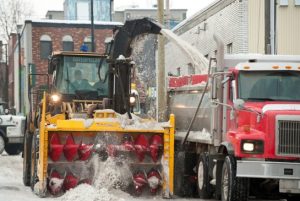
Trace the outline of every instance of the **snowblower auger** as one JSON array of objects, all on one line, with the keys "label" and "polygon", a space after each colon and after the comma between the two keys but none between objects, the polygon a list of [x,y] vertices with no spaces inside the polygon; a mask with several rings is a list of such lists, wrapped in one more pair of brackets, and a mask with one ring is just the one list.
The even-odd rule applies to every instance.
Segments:
[{"label": "snowblower auger", "polygon": [[94,118],[84,119],[63,119],[59,114],[52,116],[43,109],[46,106],[47,96],[45,93],[43,100],[41,117],[42,120],[39,127],[39,144],[38,157],[36,161],[37,180],[34,186],[35,193],[42,197],[50,195],[54,196],[58,196],[82,183],[87,183],[93,185],[94,176],[97,175],[92,162],[93,158],[103,151],[107,153],[108,156],[117,161],[121,160],[125,163],[130,166],[132,177],[131,185],[126,189],[134,195],[157,195],[161,193],[164,197],[168,197],[173,194],[174,134],[174,116],[171,114],[169,124],[165,124],[161,127],[156,123],[148,121],[144,122],[139,122],[140,127],[134,124],[123,125],[127,115],[120,115],[111,110],[95,110]]}]

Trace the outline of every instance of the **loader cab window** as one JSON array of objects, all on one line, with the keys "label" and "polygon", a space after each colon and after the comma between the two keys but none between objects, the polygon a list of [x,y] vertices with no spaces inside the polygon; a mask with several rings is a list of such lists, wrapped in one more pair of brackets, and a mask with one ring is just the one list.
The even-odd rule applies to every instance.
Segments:
[{"label": "loader cab window", "polygon": [[77,95],[79,91],[80,92],[89,92],[99,97],[108,97],[108,65],[104,60],[100,70],[101,80],[99,79],[98,72],[98,67],[101,59],[100,57],[74,56],[64,56],[57,69],[56,76],[56,87],[57,91],[63,94]]},{"label": "loader cab window", "polygon": [[239,83],[238,92],[239,98],[250,101],[300,101],[300,72],[292,71],[242,71],[239,75]]}]

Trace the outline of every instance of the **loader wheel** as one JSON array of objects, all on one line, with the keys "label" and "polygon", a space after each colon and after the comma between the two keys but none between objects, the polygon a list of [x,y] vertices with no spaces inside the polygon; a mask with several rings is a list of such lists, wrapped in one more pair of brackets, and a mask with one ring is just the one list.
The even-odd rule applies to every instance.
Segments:
[{"label": "loader wheel", "polygon": [[5,148],[5,142],[3,136],[0,135],[0,154],[2,154]]},{"label": "loader wheel", "polygon": [[242,178],[236,177],[236,161],[234,157],[229,155],[225,157],[225,159],[222,170],[221,187],[221,200],[224,201],[246,201],[248,200],[249,188],[249,179],[247,178]]},{"label": "loader wheel", "polygon": [[10,155],[17,155],[21,153],[22,149],[22,144],[6,144],[5,149],[6,152]]},{"label": "loader wheel", "polygon": [[24,139],[23,159],[23,182],[25,186],[30,186],[30,182],[31,168],[31,158],[32,134],[26,132]]},{"label": "loader wheel", "polygon": [[198,193],[200,198],[204,199],[208,199],[212,197],[212,185],[210,184],[209,173],[209,164],[208,157],[206,153],[202,154],[201,153],[199,160],[197,171],[197,175]]},{"label": "loader wheel", "polygon": [[37,155],[38,150],[37,148],[38,144],[37,135],[38,131],[36,131],[36,132],[32,138],[31,155],[31,169],[30,184],[32,191],[34,191],[34,187],[38,180],[37,173]]}]

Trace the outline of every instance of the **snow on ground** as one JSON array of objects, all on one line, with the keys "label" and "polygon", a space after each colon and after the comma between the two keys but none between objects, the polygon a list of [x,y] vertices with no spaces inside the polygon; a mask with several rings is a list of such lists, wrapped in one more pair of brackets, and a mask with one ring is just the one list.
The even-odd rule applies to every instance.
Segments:
[{"label": "snow on ground", "polygon": [[[137,198],[119,190],[104,187],[100,184],[98,188],[85,184],[82,184],[73,189],[70,190],[60,197],[56,198],[51,197],[47,198],[40,198],[33,193],[30,188],[23,185],[22,176],[22,159],[21,155],[15,156],[10,156],[5,153],[3,153],[0,157],[0,201],[153,201],[151,200],[160,201],[164,201],[167,199],[163,199],[159,196],[151,197],[143,197]],[[201,199],[180,199],[175,200],[177,201],[183,201],[194,200],[201,201]]]},{"label": "snow on ground", "polygon": [[[42,199],[32,193],[30,188],[23,185],[22,176],[22,159],[21,155],[15,156],[10,156],[5,153],[3,153],[0,157],[0,201],[37,201]],[[42,200],[48,201],[46,200],[52,200],[47,198]]]},{"label": "snow on ground", "polygon": [[[5,153],[3,153],[0,157],[0,201],[126,201],[130,200],[137,201],[143,201],[154,200],[158,201],[163,200],[160,196],[141,198],[132,197],[132,196],[120,190],[113,189],[108,183],[97,181],[95,187],[86,184],[82,184],[73,189],[70,190],[60,197],[55,198],[53,197],[44,198],[40,198],[31,191],[30,187],[24,187],[22,179],[22,159],[21,155],[15,156],[10,156]],[[101,174],[102,168],[108,168],[112,166],[102,167],[99,170],[100,174],[99,178],[103,178],[103,174]],[[108,187],[104,187],[107,183]]]}]

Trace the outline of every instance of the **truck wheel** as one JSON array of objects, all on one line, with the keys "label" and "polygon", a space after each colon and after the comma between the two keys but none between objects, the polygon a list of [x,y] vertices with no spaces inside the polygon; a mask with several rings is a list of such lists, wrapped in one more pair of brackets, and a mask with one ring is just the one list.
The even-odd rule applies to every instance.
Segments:
[{"label": "truck wheel", "polygon": [[31,166],[31,152],[32,138],[32,134],[26,132],[24,139],[24,143],[23,158],[23,182],[25,186],[30,186],[30,182]]},{"label": "truck wheel", "polygon": [[209,165],[208,158],[207,154],[201,154],[199,160],[197,171],[197,175],[198,193],[200,198],[204,199],[208,199],[212,197],[212,187],[210,183],[209,174]]},{"label": "truck wheel", "polygon": [[0,134],[0,154],[2,154],[5,148],[5,143],[4,139]]},{"label": "truck wheel", "polygon": [[223,166],[222,170],[221,187],[221,200],[224,201],[246,201],[248,200],[249,188],[249,179],[247,178],[240,178],[236,177],[236,161],[234,157],[229,155],[230,156],[226,156]]},{"label": "truck wheel", "polygon": [[6,144],[5,149],[6,152],[10,155],[17,155],[21,153],[22,149],[22,144]]}]

